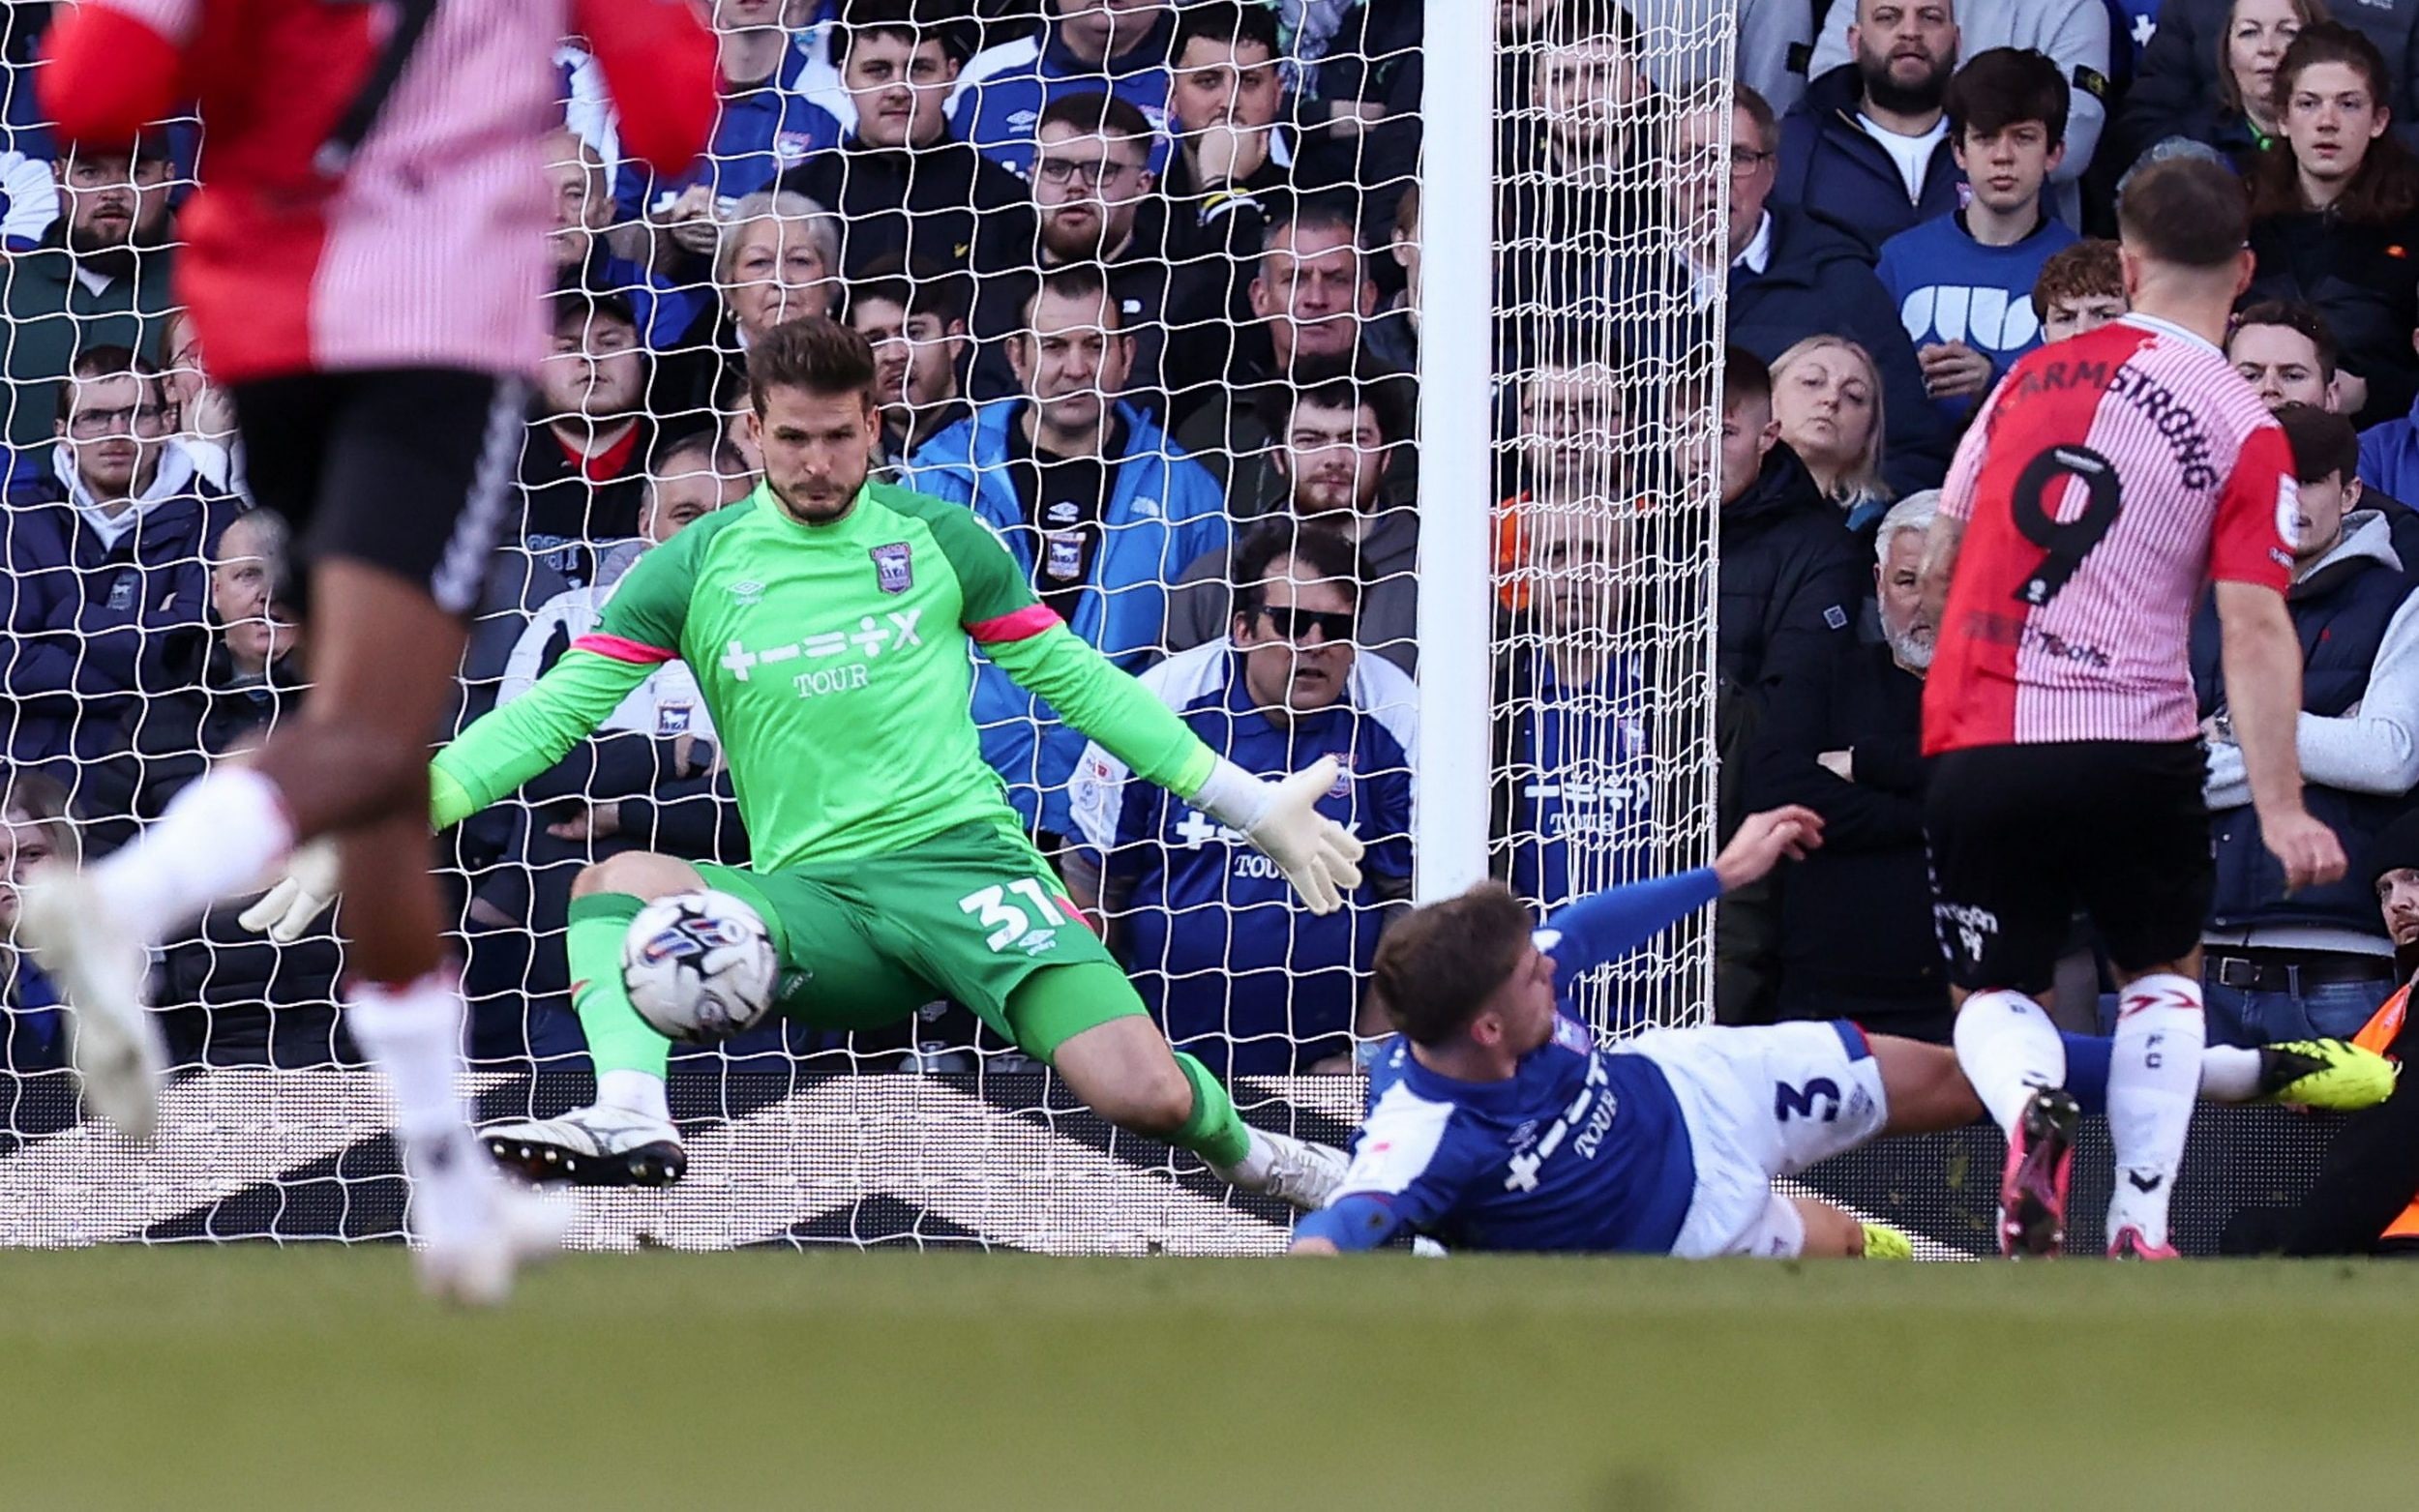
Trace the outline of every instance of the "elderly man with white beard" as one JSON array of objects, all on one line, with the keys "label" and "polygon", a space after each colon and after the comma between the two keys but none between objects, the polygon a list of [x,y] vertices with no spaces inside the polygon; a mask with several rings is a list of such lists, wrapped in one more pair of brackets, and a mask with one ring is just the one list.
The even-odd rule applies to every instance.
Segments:
[{"label": "elderly man with white beard", "polygon": [[1870,637],[1775,683],[1747,777],[1747,805],[1752,810],[1802,803],[1823,815],[1825,845],[1789,872],[1781,890],[1779,1017],[1790,1020],[1851,1019],[1880,1033],[1945,1043],[1952,1022],[1932,922],[1922,826],[1924,770],[1919,753],[1923,688],[1933,651],[1934,627],[1925,616],[1917,586],[1924,543],[1939,498],[1929,489],[1904,498],[1882,519],[1876,541],[1877,638]]}]

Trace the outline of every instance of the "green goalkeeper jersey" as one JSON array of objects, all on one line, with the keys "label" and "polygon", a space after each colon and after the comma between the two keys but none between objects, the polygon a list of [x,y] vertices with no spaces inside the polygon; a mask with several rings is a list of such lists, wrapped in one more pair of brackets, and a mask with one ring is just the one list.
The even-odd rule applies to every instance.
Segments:
[{"label": "green goalkeeper jersey", "polygon": [[526,694],[477,721],[434,758],[433,817],[441,829],[504,797],[557,761],[661,663],[686,662],[712,715],[758,871],[895,851],[971,819],[1016,825],[1001,780],[983,762],[970,706],[973,644],[1065,720],[1149,779],[1190,798],[1216,759],[1171,709],[1072,634],[1036,597],[1004,546],[967,509],[890,485],[869,483],[841,521],[812,525],[792,519],[767,489],[702,519],[640,558],[609,596],[597,632],[581,637]]}]

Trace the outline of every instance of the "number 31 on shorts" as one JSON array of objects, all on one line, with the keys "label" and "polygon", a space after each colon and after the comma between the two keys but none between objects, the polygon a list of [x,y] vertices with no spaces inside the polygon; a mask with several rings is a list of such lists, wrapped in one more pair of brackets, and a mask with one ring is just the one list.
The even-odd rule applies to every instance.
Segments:
[{"label": "number 31 on shorts", "polygon": [[[1051,931],[1069,923],[1068,917],[1035,878],[1024,877],[1003,885],[986,886],[957,901],[962,912],[974,915],[976,924],[991,931],[984,943],[994,953],[1017,944],[1037,928]],[[1030,904],[1031,911],[1007,899],[1010,892]]]}]

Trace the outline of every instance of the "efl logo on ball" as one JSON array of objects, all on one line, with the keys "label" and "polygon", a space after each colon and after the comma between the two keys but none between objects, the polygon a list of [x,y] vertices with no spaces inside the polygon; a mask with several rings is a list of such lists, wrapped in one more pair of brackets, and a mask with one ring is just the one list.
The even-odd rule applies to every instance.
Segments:
[{"label": "efl logo on ball", "polygon": [[733,895],[710,890],[669,896],[647,904],[632,922],[623,943],[623,980],[635,1012],[655,1030],[682,1043],[709,1043],[740,1033],[760,1023],[771,1009],[780,964],[763,921],[751,904]]}]

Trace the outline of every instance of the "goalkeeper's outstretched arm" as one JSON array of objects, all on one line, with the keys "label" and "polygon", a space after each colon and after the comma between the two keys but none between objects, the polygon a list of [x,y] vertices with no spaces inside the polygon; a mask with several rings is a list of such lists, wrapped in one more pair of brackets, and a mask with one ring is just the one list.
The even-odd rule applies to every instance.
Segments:
[{"label": "goalkeeper's outstretched arm", "polygon": [[[657,664],[617,644],[575,645],[523,696],[478,719],[433,758],[430,774],[432,829],[441,831],[481,811],[552,766],[601,723]],[[297,940],[337,897],[339,866],[334,837],[323,837],[294,852],[284,876],[237,917],[240,925],[284,944]]]},{"label": "goalkeeper's outstretched arm", "polygon": [[582,637],[522,696],[479,718],[434,756],[431,772],[432,825],[440,831],[487,808],[559,762],[580,740],[589,735],[661,662],[610,637]]},{"label": "goalkeeper's outstretched arm", "polygon": [[1361,843],[1314,808],[1338,776],[1333,756],[1278,782],[1266,782],[1210,750],[1158,697],[1069,631],[1049,608],[1036,604],[997,619],[968,626],[987,655],[1023,688],[1044,699],[1071,726],[1125,763],[1133,773],[1168,789],[1237,831],[1278,864],[1316,913],[1333,912],[1360,882]]}]

